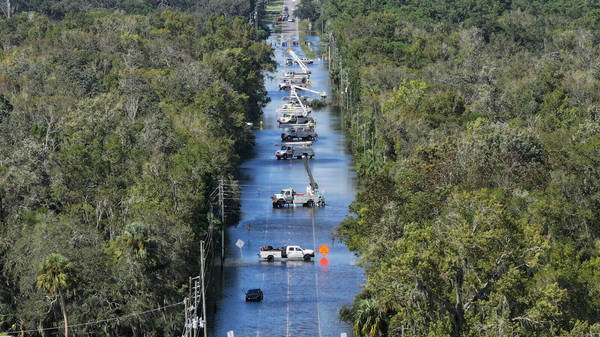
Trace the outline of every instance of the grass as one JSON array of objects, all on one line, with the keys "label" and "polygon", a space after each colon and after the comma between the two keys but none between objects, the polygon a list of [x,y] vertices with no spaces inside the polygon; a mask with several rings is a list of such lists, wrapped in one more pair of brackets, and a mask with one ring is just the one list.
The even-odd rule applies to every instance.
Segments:
[{"label": "grass", "polygon": [[301,20],[299,23],[298,28],[299,32],[299,44],[302,50],[306,57],[313,59],[317,57],[313,49],[308,46],[304,44],[306,34],[311,33],[308,28],[308,20]]},{"label": "grass", "polygon": [[[265,25],[274,23],[275,18],[280,15],[283,9],[284,0],[268,0],[265,7],[265,14],[262,20],[261,24]],[[280,30],[281,25],[278,25],[278,26],[275,30],[279,28]]]}]

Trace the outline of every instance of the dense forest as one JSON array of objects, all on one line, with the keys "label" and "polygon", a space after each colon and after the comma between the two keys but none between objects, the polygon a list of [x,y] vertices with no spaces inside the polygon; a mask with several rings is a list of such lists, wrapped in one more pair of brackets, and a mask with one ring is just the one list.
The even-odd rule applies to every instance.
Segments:
[{"label": "dense forest", "polygon": [[345,0],[303,1],[301,14],[314,21],[325,20],[330,32],[323,37],[333,44],[332,76],[357,166],[361,189],[351,208],[352,215],[338,227],[336,234],[357,254],[366,273],[366,283],[352,306],[341,311],[358,336],[583,336],[600,333],[600,4],[595,1],[405,0]]},{"label": "dense forest", "polygon": [[70,13],[75,13],[99,10],[120,10],[130,14],[148,14],[156,10],[169,9],[198,13],[202,13],[229,16],[233,16],[248,17],[255,6],[256,0],[250,0],[246,1],[238,0],[84,0],[2,0],[0,3],[0,8],[4,16],[10,16],[15,13],[30,11],[41,13],[54,18],[61,18]]},{"label": "dense forest", "polygon": [[[199,241],[207,236],[209,200],[219,178],[232,179],[241,156],[254,144],[248,122],[257,122],[266,99],[262,73],[273,68],[272,48],[263,41],[264,33],[247,24],[247,19],[211,15],[196,11],[187,14],[169,10],[156,10],[143,15],[112,11],[73,11],[61,17],[53,10],[64,5],[94,5],[94,1],[14,1],[16,12],[0,23],[0,331],[38,330],[40,336],[56,335],[64,320],[74,324],[110,319],[102,324],[73,326],[70,335],[113,336],[161,336],[181,334],[184,313],[181,306],[143,316],[129,315],[181,302],[187,291],[188,276],[199,275]],[[33,9],[42,5],[41,13],[20,11]],[[114,2],[115,6],[134,2]]]}]

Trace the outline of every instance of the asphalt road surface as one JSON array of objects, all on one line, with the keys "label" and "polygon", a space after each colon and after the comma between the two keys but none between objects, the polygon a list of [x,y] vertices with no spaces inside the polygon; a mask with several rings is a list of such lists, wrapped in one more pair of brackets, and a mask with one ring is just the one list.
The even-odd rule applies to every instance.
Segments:
[{"label": "asphalt road surface", "polygon": [[[220,283],[221,289],[211,307],[217,311],[209,319],[209,336],[227,336],[227,331],[234,331],[236,337],[251,336],[339,336],[343,332],[352,337],[351,327],[339,320],[339,309],[344,305],[351,304],[364,279],[363,271],[356,265],[356,259],[341,242],[333,240],[332,231],[348,213],[348,207],[355,195],[356,179],[342,133],[340,115],[326,108],[312,113],[317,122],[319,140],[313,145],[316,155],[310,162],[313,175],[325,197],[327,204],[324,208],[306,208],[272,209],[270,195],[286,187],[291,187],[303,194],[309,182],[301,160],[276,161],[274,154],[281,139],[276,110],[283,105],[282,97],[289,93],[278,90],[279,77],[285,71],[299,68],[283,66],[286,47],[281,47],[281,41],[297,40],[297,22],[286,23],[282,34],[274,34],[268,41],[276,46],[275,55],[279,65],[278,70],[266,83],[272,102],[264,109],[263,130],[256,130],[256,155],[242,165],[241,222],[228,230],[226,261]],[[325,257],[317,252],[313,262],[293,261],[278,261],[271,263],[260,261],[257,256],[259,247],[266,245],[276,246],[295,245],[316,250],[324,243],[332,250]],[[312,70],[312,89],[330,92],[326,63],[315,59],[315,64],[308,67]],[[262,288],[265,300],[258,303],[245,303],[244,292],[252,288]],[[295,2],[290,0],[285,2],[292,14]],[[239,240],[245,243],[241,249],[234,244]],[[302,57],[300,47],[291,47]],[[318,37],[308,37],[316,44]]]}]

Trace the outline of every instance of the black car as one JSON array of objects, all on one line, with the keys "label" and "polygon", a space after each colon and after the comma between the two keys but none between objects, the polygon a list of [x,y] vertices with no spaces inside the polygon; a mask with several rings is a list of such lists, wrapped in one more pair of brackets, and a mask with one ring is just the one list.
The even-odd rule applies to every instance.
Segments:
[{"label": "black car", "polygon": [[261,289],[251,289],[247,291],[246,294],[245,300],[248,301],[254,301],[258,302],[262,301],[263,297],[263,293]]}]

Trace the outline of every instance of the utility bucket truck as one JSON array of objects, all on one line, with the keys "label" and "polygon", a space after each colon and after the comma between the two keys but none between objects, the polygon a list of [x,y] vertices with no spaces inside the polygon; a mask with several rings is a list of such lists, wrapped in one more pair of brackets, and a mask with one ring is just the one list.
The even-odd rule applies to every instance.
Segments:
[{"label": "utility bucket truck", "polygon": [[318,135],[314,128],[308,127],[298,126],[300,127],[293,127],[287,128],[282,132],[281,137],[282,141],[290,142],[309,141],[314,141],[317,139]]},{"label": "utility bucket truck", "polygon": [[315,155],[314,151],[311,146],[312,142],[308,141],[306,142],[301,142],[283,143],[280,149],[275,152],[276,160],[287,159],[293,159],[295,158],[300,159],[303,157],[307,157],[311,158]]},{"label": "utility bucket truck", "polygon": [[290,107],[286,106],[286,109],[281,109],[277,112],[283,113],[283,115],[277,119],[280,124],[304,124],[309,123],[308,119],[311,118],[310,115],[311,111],[307,108],[298,94],[296,90],[302,90],[318,94],[323,98],[327,96],[326,92],[321,92],[309,89],[294,85],[291,86],[290,98],[293,98],[295,102],[290,109]]},{"label": "utility bucket truck", "polygon": [[303,157],[304,164],[309,180],[309,185],[306,189],[306,194],[297,194],[291,187],[284,189],[278,194],[274,194],[271,198],[272,204],[274,208],[281,208],[287,205],[301,205],[307,207],[312,207],[317,206],[321,207],[325,206],[325,200],[323,196],[319,191],[318,185],[314,179],[308,163],[308,158]]}]

